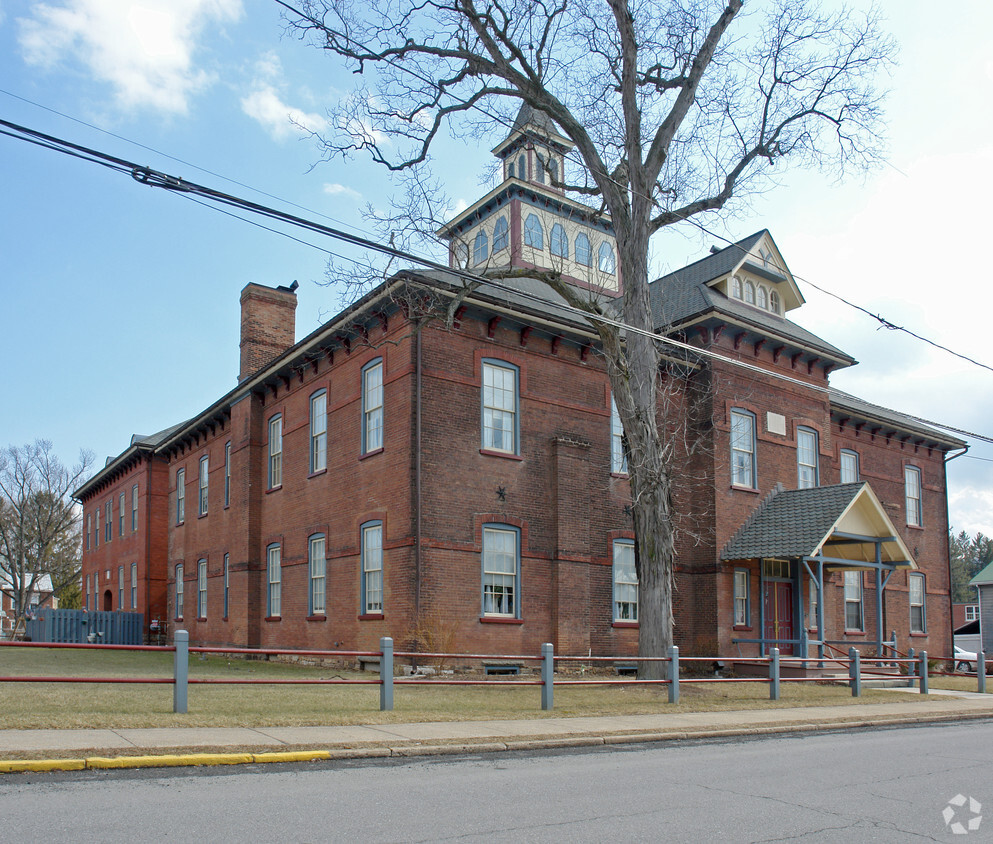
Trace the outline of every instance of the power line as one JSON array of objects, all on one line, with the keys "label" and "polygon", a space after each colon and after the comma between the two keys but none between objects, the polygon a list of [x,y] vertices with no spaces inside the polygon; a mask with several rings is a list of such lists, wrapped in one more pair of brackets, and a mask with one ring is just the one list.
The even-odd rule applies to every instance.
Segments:
[{"label": "power line", "polygon": [[[275,220],[454,276],[471,283],[481,283],[500,291],[548,307],[547,299],[536,294],[509,286],[497,280],[449,266],[318,223],[142,166],[132,162],[0,119],[1,134],[127,173],[140,183],[174,192],[239,219],[243,218],[195,198],[248,211]],[[578,316],[587,321],[599,322],[627,332],[650,337],[653,341],[744,369],[766,377],[791,383],[828,394],[829,388],[816,385],[706,349],[627,324],[604,314],[591,313],[565,303],[555,303],[558,310]],[[923,424],[993,443],[993,438],[922,418],[901,414]],[[261,226],[313,248],[321,248],[284,233]],[[355,259],[339,256],[351,262]]]}]

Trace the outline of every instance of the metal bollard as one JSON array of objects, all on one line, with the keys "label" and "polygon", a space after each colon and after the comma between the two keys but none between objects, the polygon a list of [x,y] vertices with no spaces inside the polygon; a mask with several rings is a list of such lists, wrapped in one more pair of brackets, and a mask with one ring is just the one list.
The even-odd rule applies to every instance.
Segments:
[{"label": "metal bollard", "polygon": [[861,697],[861,667],[860,652],[852,646],[849,651],[849,657],[851,661],[849,669],[851,691],[853,697]]},{"label": "metal bollard", "polygon": [[380,641],[381,658],[380,663],[380,711],[393,711],[394,671],[394,645],[392,637],[382,637]]},{"label": "metal bollard", "polygon": [[679,702],[679,651],[678,646],[672,645],[669,650],[669,702],[674,704]]},{"label": "metal bollard", "polygon": [[543,643],[541,650],[542,661],[541,666],[541,678],[542,682],[541,701],[541,707],[543,711],[549,711],[553,709],[554,701],[554,648],[552,643]]},{"label": "metal bollard", "polygon": [[920,694],[928,694],[928,657],[926,649],[920,652]]},{"label": "metal bollard", "polygon": [[174,713],[186,714],[188,710],[188,679],[189,657],[189,635],[187,630],[175,630],[174,641]]},{"label": "metal bollard", "polygon": [[915,648],[911,647],[908,650],[908,658],[911,660],[908,665],[908,674],[909,676],[908,687],[912,688],[914,684],[914,677],[916,677],[917,671],[917,666],[915,652]]},{"label": "metal bollard", "polygon": [[977,673],[978,693],[986,693],[986,676],[985,653],[980,650],[977,654]]},{"label": "metal bollard", "polygon": [[778,647],[773,647],[770,652],[770,663],[769,667],[770,687],[770,700],[780,700],[780,652]]}]

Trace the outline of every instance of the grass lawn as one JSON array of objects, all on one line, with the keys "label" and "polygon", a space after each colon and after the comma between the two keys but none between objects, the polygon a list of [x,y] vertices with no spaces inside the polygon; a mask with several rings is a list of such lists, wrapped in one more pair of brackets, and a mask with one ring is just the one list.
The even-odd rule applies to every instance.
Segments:
[{"label": "grass lawn", "polygon": [[[0,729],[67,728],[127,728],[181,726],[277,726],[367,724],[399,722],[640,714],[662,711],[677,712],[848,704],[853,701],[849,688],[817,683],[783,683],[781,701],[770,702],[768,685],[759,683],[681,684],[681,702],[675,706],[668,704],[666,687],[556,687],[554,712],[544,713],[540,708],[540,686],[509,686],[496,679],[485,687],[459,687],[436,685],[395,687],[395,710],[379,712],[379,685],[276,685],[190,685],[188,714],[172,714],[172,685],[61,683],[0,683]],[[0,676],[119,677],[172,677],[172,653],[2,647],[0,651]],[[335,668],[211,656],[203,659],[191,654],[190,678],[266,679],[311,678],[375,679],[377,675]],[[891,693],[866,689],[859,701],[866,703],[892,701]]]}]

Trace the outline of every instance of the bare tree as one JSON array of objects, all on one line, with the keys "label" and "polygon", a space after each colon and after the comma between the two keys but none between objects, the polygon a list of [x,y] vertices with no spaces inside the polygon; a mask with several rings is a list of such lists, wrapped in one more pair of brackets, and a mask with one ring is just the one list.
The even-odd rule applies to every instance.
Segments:
[{"label": "bare tree", "polygon": [[80,514],[71,494],[86,477],[92,462],[92,456],[84,451],[74,466],[66,467],[53,452],[50,441],[38,440],[31,446],[0,448],[0,579],[16,600],[14,629],[18,629],[44,574],[51,576],[54,591],[57,595],[78,581],[81,567]]},{"label": "bare tree", "polygon": [[[639,577],[640,655],[661,656],[672,640],[672,591],[676,520],[673,504],[673,453],[658,406],[659,353],[649,300],[649,241],[657,231],[701,214],[718,211],[768,185],[772,166],[792,163],[820,167],[834,174],[875,164],[880,155],[881,96],[873,77],[893,60],[894,44],[880,32],[875,11],[860,15],[846,9],[825,15],[804,0],[781,0],[743,11],[744,0],[650,0],[483,0],[305,0],[300,11],[285,3],[291,28],[355,69],[359,87],[330,111],[332,130],[321,139],[328,158],[364,153],[395,172],[420,174],[429,162],[432,145],[443,131],[475,137],[506,124],[522,102],[549,116],[575,146],[576,163],[560,175],[548,170],[550,181],[610,215],[624,284],[621,313],[627,332],[601,320],[602,302],[564,282],[554,271],[539,276],[572,305],[583,310],[598,333],[628,449]],[[437,218],[438,205],[426,204],[418,220]],[[406,200],[418,197],[407,181]]]}]

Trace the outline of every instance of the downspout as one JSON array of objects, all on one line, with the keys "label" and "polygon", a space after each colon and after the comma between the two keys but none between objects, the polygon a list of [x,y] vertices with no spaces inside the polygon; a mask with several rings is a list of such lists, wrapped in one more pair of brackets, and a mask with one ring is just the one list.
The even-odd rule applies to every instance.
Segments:
[{"label": "downspout", "polygon": [[[950,548],[948,544],[948,534],[951,528],[948,507],[947,463],[967,453],[970,447],[967,443],[960,452],[944,459],[943,464],[943,484],[945,492],[944,496],[946,537],[945,536],[947,573],[949,588],[948,620],[949,628],[949,641],[952,646],[952,652],[954,656],[954,623],[951,610],[953,601],[952,594],[952,577],[950,553]],[[979,645],[982,649],[982,638]]]},{"label": "downspout", "polygon": [[422,513],[421,500],[422,444],[422,325],[417,325],[415,335],[416,360],[415,365],[415,498],[414,502],[415,514],[415,539],[414,554],[415,576],[415,614],[416,624],[420,625],[421,573]]}]

